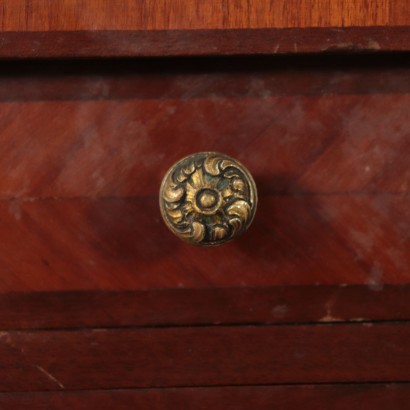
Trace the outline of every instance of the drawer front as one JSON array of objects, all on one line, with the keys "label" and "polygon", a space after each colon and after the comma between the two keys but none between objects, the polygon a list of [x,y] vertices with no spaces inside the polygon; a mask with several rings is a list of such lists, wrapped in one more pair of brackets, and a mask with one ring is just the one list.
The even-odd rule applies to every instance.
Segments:
[{"label": "drawer front", "polygon": [[[122,290],[297,285],[362,285],[377,290],[388,284],[406,284],[409,277],[409,168],[410,146],[408,122],[410,71],[394,62],[388,67],[377,57],[368,61],[331,58],[327,60],[301,59],[212,60],[208,61],[169,61],[165,67],[161,61],[120,64],[115,62],[91,63],[8,65],[0,79],[3,84],[0,106],[1,163],[0,202],[3,268],[10,272],[1,283],[1,290],[60,291],[86,289]],[[203,249],[185,245],[169,233],[161,219],[158,203],[159,184],[167,169],[178,159],[198,151],[221,151],[243,162],[256,179],[260,200],[253,226],[244,236],[222,247]]]},{"label": "drawer front", "polygon": [[[54,404],[109,408],[133,404],[148,408],[223,408],[273,408],[291,408],[305,402],[307,407],[360,408],[371,402],[374,408],[406,408],[409,390],[410,252],[409,236],[410,76],[407,56],[387,61],[384,56],[316,57],[275,57],[55,62],[7,62],[0,68],[0,268],[3,274],[0,280],[0,407]],[[254,176],[260,197],[254,222],[243,236],[219,247],[201,248],[183,242],[169,232],[161,217],[158,200],[160,184],[167,169],[180,158],[199,151],[220,151],[241,161]]]}]

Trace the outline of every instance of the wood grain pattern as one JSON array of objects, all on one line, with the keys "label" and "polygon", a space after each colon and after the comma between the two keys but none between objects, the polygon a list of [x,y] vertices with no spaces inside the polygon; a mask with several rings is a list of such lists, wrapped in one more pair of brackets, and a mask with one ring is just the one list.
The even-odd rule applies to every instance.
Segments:
[{"label": "wood grain pattern", "polygon": [[261,0],[254,2],[247,0],[234,0],[223,2],[215,0],[204,2],[192,0],[147,0],[115,2],[108,2],[101,0],[88,1],[82,0],[61,0],[57,2],[50,2],[46,0],[3,0],[0,18],[0,27],[2,31],[45,31],[68,30],[125,30],[146,29],[150,30],[167,29],[234,28],[299,27],[333,27],[399,25],[408,22],[409,10],[404,7],[402,1],[390,0],[337,0],[330,2],[323,0]]},{"label": "wood grain pattern", "polygon": [[[245,163],[257,180],[260,193],[264,195],[283,193],[379,193],[408,194],[410,178],[407,163],[410,147],[408,136],[407,114],[410,107],[410,94],[395,95],[289,96],[256,97],[252,99],[220,98],[177,100],[169,99],[115,101],[12,103],[2,103],[0,123],[0,158],[3,174],[0,186],[0,195],[3,199],[27,197],[65,197],[157,196],[160,182],[167,169],[179,159],[191,153],[210,150],[223,152]],[[256,84],[262,92],[270,93],[264,86]]]},{"label": "wood grain pattern", "polygon": [[252,226],[246,235],[231,243],[211,250],[189,246],[170,234],[161,219],[156,198],[122,199],[13,200],[0,202],[0,240],[2,244],[1,264],[3,272],[0,282],[2,291],[43,290],[175,288],[325,284],[363,284],[378,290],[385,284],[407,284],[409,279],[408,195],[302,195],[296,198],[291,195],[270,196],[261,197],[259,209]]},{"label": "wood grain pattern", "polygon": [[[277,405],[319,408],[337,398],[332,408],[377,407],[401,408],[408,403],[410,372],[410,333],[408,304],[410,255],[409,172],[409,75],[405,56],[401,62],[370,59],[367,63],[316,60],[295,69],[295,60],[241,60],[198,62],[149,61],[69,64],[1,64],[0,83],[0,291],[0,408],[37,408],[141,406],[211,408],[250,404],[257,409]],[[6,0],[0,9],[0,58],[253,54],[408,50],[409,12],[403,1],[350,1],[298,0],[205,2],[160,0],[135,2]],[[160,220],[156,195],[163,172],[175,160],[189,152],[207,149],[221,150],[242,160],[255,173],[262,200],[256,221],[248,235],[222,249],[208,250],[187,247],[169,234]],[[301,326],[298,321],[327,323]],[[250,386],[292,384],[303,386]]]},{"label": "wood grain pattern", "polygon": [[405,25],[408,24],[410,16],[410,8],[408,2],[405,0],[390,0],[389,20],[389,24]]},{"label": "wood grain pattern", "polygon": [[120,57],[175,56],[256,55],[263,54],[332,53],[366,53],[409,51],[408,41],[410,30],[409,26],[387,27],[354,27],[341,29],[329,28],[262,29],[242,30],[233,29],[225,30],[191,30],[83,31],[19,32],[0,32],[0,58],[5,59],[39,58]]},{"label": "wood grain pattern", "polygon": [[[296,60],[260,59],[234,70],[226,69],[225,60],[210,62],[210,68],[197,61],[170,63],[166,71],[158,61],[133,63],[123,69],[111,64],[99,69],[89,63],[71,66],[52,65],[46,75],[41,65],[4,65],[0,96],[0,228],[2,274],[0,285],[2,291],[21,290],[44,291],[91,289],[119,290],[148,288],[262,286],[325,284],[356,284],[378,289],[387,284],[407,284],[409,277],[409,195],[410,177],[408,163],[410,151],[408,113],[410,107],[408,70],[403,61],[374,64],[380,60],[368,58],[364,66],[356,66],[347,60],[314,60],[295,69]],[[168,232],[161,220],[157,203],[158,188],[164,172],[173,162],[190,153],[204,150],[222,151],[242,161],[254,175],[261,198],[255,221],[247,235],[223,248],[210,250],[192,248],[181,243]]]},{"label": "wood grain pattern", "polygon": [[0,340],[0,391],[65,390],[117,388],[237,385],[303,383],[408,381],[410,377],[410,325],[406,324],[287,326],[250,327],[203,327],[176,329],[145,329],[29,332],[2,332]]},{"label": "wood grain pattern", "polygon": [[0,328],[4,330],[33,329],[53,329],[104,328],[142,326],[174,326],[252,324],[291,323],[338,323],[343,322],[410,321],[410,286],[380,285],[376,292],[373,286],[322,286],[282,286],[251,288],[216,288],[107,291],[102,290],[62,292],[17,292],[0,294]]},{"label": "wood grain pattern", "polygon": [[[0,83],[0,161],[2,173],[0,195],[4,198],[33,197],[53,197],[138,196],[157,195],[159,184],[167,168],[183,156],[202,150],[212,150],[224,152],[243,162],[258,180],[259,191],[263,194],[292,193],[368,193],[375,192],[408,193],[410,184],[407,161],[410,151],[408,113],[410,106],[410,71],[405,68],[406,58],[399,65],[393,62],[389,71],[382,59],[367,58],[368,62],[361,68],[352,66],[340,59],[318,60],[295,69],[301,60],[260,59],[250,65],[240,59],[230,62],[241,66],[236,70],[225,65],[232,60],[212,61],[206,66],[200,61],[168,63],[168,70],[158,61],[147,64],[140,62],[121,68],[116,63],[97,69],[89,63],[65,67],[58,65],[48,67],[50,78],[44,73],[44,65],[27,66],[4,65]],[[382,62],[380,69],[372,66]]]},{"label": "wood grain pattern", "polygon": [[302,407],[307,410],[316,410],[320,408],[325,408],[331,403],[332,409],[337,410],[361,410],[369,406],[374,410],[383,410],[390,408],[397,410],[407,410],[410,397],[410,389],[408,384],[391,384],[330,385],[318,386],[307,385],[303,386],[274,386],[252,387],[247,386],[235,387],[155,389],[67,392],[4,393],[0,393],[0,406],[10,410],[20,410],[27,407],[33,410],[49,410],[51,405],[54,410],[60,410],[71,408],[78,410],[98,409],[103,410],[127,410],[131,407],[155,410],[181,409],[186,410],[204,410],[212,408],[218,410],[247,410],[251,407],[261,410],[270,410],[274,408],[280,410],[296,409]]}]

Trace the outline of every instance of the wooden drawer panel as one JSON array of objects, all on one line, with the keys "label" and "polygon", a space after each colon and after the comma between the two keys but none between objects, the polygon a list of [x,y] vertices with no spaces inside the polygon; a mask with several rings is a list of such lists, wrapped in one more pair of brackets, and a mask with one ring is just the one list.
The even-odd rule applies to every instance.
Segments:
[{"label": "wooden drawer panel", "polygon": [[[409,51],[408,7],[404,0],[357,1],[287,0],[236,1],[154,0],[115,2],[72,0],[51,1],[5,0],[0,10],[0,344],[0,408],[60,409],[65,408],[233,409],[258,408],[407,409],[410,396],[410,123],[410,78]],[[248,234],[222,247],[206,249],[183,244],[162,223],[157,201],[161,178],[173,162],[195,151],[221,151],[242,161],[254,175],[259,190],[259,208]],[[100,60],[49,60],[96,57]]]},{"label": "wooden drawer panel", "polygon": [[[408,227],[408,195],[353,195],[349,194],[329,195],[285,195],[262,196],[254,224],[244,237],[222,247],[207,250],[183,244],[169,232],[161,220],[156,198],[56,199],[23,199],[3,200],[0,204],[0,222],[2,249],[1,263],[5,274],[0,280],[2,291],[30,290],[41,291],[51,290],[106,289],[186,288],[325,284],[330,285],[362,284],[379,291],[386,284],[406,284],[409,276]],[[394,217],[399,221],[392,225]]]},{"label": "wooden drawer panel", "polygon": [[179,289],[106,291],[101,290],[53,292],[12,292],[0,294],[0,328],[5,330],[30,329],[65,329],[104,328],[142,326],[227,325],[241,324],[300,323],[325,323],[386,321],[390,320],[401,321],[410,320],[410,286],[385,285],[377,291],[367,286],[307,286],[242,287],[220,288]]},{"label": "wooden drawer panel", "polygon": [[[161,178],[169,165],[182,156],[200,150],[222,150],[246,163],[259,182],[260,194],[305,193],[407,193],[409,188],[407,161],[410,149],[408,123],[410,71],[394,61],[387,68],[381,59],[368,57],[369,61],[358,59],[356,67],[344,59],[303,60],[299,59],[256,59],[251,66],[248,60],[212,60],[204,66],[200,59],[162,64],[166,61],[130,63],[121,68],[120,63],[106,63],[106,67],[91,63],[65,66],[56,64],[14,66],[5,64],[0,81],[3,86],[0,96],[1,161],[3,169],[0,194],[7,197],[137,196],[156,195]],[[240,68],[225,68],[236,63]]]},{"label": "wooden drawer panel", "polygon": [[349,324],[304,326],[300,325],[290,326],[197,327],[191,328],[136,329],[16,332],[2,332],[0,342],[0,391],[63,390],[151,387],[243,385],[256,385],[302,383],[409,381],[410,377],[410,324]]},{"label": "wooden drawer panel", "polygon": [[[4,64],[0,81],[5,85],[0,94],[0,217],[1,267],[6,274],[0,278],[0,291],[119,290],[157,288],[192,288],[300,285],[363,285],[377,291],[387,284],[407,284],[409,277],[409,186],[410,129],[408,124],[410,72],[402,59],[387,61],[379,57],[349,60],[334,57],[327,59],[257,59],[209,60],[205,67],[202,60],[163,60],[97,63],[85,62],[64,65],[60,63]],[[221,248],[201,249],[184,244],[170,234],[161,220],[157,200],[160,181],[167,168],[176,160],[201,149],[224,152],[243,161],[255,177],[260,195],[259,207],[253,226],[245,236]]]}]

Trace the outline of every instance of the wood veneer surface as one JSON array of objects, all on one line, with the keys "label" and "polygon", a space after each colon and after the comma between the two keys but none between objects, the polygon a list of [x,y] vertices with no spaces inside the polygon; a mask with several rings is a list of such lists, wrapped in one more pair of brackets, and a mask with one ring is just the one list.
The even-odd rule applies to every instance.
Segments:
[{"label": "wood veneer surface", "polygon": [[44,0],[5,0],[0,11],[0,58],[41,58],[162,56],[177,55],[226,55],[331,52],[353,52],[405,51],[409,49],[408,41],[410,29],[410,8],[405,0],[337,0],[329,2],[322,0],[265,0],[254,2],[247,0],[220,1],[176,0],[152,0],[109,2],[102,0],[64,0],[52,2]]},{"label": "wood veneer surface", "polygon": [[410,26],[369,27],[360,27],[335,28],[319,27],[295,28],[247,29],[138,30],[60,31],[38,32],[15,31],[11,32],[0,32],[0,59],[74,58],[145,57],[182,56],[249,55],[295,54],[316,53],[337,53],[341,54],[360,53],[396,52],[409,50],[409,42]]},{"label": "wood veneer surface", "polygon": [[410,295],[410,286],[385,285],[379,284],[375,287],[366,285],[358,286],[277,286],[252,288],[246,287],[189,289],[178,289],[107,291],[97,290],[88,291],[26,292],[8,292],[0,294],[0,328],[5,330],[32,329],[63,329],[106,328],[142,326],[234,325],[239,324],[309,323],[339,323],[344,322],[367,323],[385,321],[410,321],[410,307],[408,302]]},{"label": "wood veneer surface", "polygon": [[102,0],[87,1],[83,0],[61,0],[54,2],[43,0],[4,0],[0,14],[0,29],[4,31],[113,30],[127,30],[146,29],[150,30],[167,29],[245,28],[324,27],[371,26],[404,25],[409,23],[410,11],[406,0],[338,0],[334,1],[314,0],[261,0],[254,2],[247,0],[222,1],[214,0],[205,2],[197,0],[149,0],[109,2]]},{"label": "wood veneer surface", "polygon": [[[404,55],[396,61],[367,58],[358,65],[338,58],[297,65],[301,60],[255,59],[252,64],[240,59],[214,60],[206,67],[200,59],[177,62],[158,60],[147,62],[100,64],[87,62],[69,65],[47,63],[48,71],[40,64],[4,65],[1,78],[0,107],[0,230],[2,275],[0,285],[2,291],[49,291],[88,289],[207,288],[211,287],[346,284],[364,285],[376,290],[387,284],[407,284],[409,280],[409,195],[410,177],[408,163],[410,152],[408,112],[410,108],[408,89],[410,74]],[[184,244],[168,232],[160,217],[157,195],[162,176],[172,163],[185,155],[202,150],[222,151],[242,161],[255,176],[260,196],[259,208],[253,225],[243,237],[221,248],[201,249]]]},{"label": "wood veneer surface", "polygon": [[155,329],[136,329],[15,332],[2,332],[0,340],[0,391],[69,390],[157,387],[285,384],[289,383],[372,382],[404,382],[410,379],[410,323],[391,323],[387,324],[362,324],[274,326],[206,327]]},{"label": "wood veneer surface", "polygon": [[[26,408],[117,408],[134,405],[164,408],[234,407],[319,408],[332,403],[332,408],[407,408],[409,371],[408,322],[374,324],[370,321],[408,320],[409,240],[409,71],[405,63],[383,56],[378,60],[339,61],[295,64],[296,60],[243,60],[203,63],[160,60],[152,62],[1,64],[0,86],[0,323],[0,408]],[[405,1],[304,1],[219,2],[169,1],[115,2],[67,0],[58,2],[7,0],[0,11],[0,58],[172,55],[407,50],[409,8]],[[234,244],[207,252],[180,244],[162,225],[156,203],[157,186],[165,169],[183,154],[205,149],[222,150],[244,161],[255,175],[261,195],[259,214],[250,232]],[[202,326],[213,324],[277,323],[281,326]],[[327,325],[290,326],[287,322],[327,322]],[[248,387],[243,385],[301,383],[297,386]],[[205,388],[156,389],[152,386],[210,386]],[[305,383],[336,383],[340,385],[305,386]],[[364,322],[349,325],[338,321]],[[149,328],[157,325],[177,328]],[[211,387],[232,384],[239,387]]]},{"label": "wood veneer surface", "polygon": [[[147,61],[2,64],[0,75],[0,293],[0,389],[0,405],[8,408],[91,407],[119,408],[132,405],[167,408],[245,405],[317,408],[332,402],[332,407],[404,408],[408,400],[409,360],[409,234],[409,73],[406,56],[363,60],[275,60]],[[103,2],[16,2],[5,2],[0,13],[2,57],[108,56],[301,52],[406,50],[407,23],[405,2],[334,2],[328,10],[323,2],[259,2],[257,7],[244,3],[128,2],[114,8]],[[221,150],[242,160],[256,176],[261,198],[257,219],[247,235],[224,248],[209,250],[188,247],[171,236],[160,220],[156,195],[161,176],[172,162],[191,151]],[[244,387],[250,384],[281,384],[298,383],[302,386]],[[185,389],[140,390],[146,387],[199,386]],[[279,326],[242,326],[246,324],[283,323]],[[307,383],[336,383],[343,385],[303,386]],[[299,325],[295,323],[320,321],[327,325]],[[255,30],[250,38],[245,30],[268,28],[268,32]],[[374,324],[373,320],[401,322]],[[347,30],[335,30],[331,27],[353,27]],[[232,384],[240,387],[210,387]]]}]

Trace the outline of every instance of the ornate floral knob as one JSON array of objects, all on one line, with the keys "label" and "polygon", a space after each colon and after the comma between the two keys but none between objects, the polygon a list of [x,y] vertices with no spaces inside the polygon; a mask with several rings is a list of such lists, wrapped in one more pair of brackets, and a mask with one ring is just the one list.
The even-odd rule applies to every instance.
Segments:
[{"label": "ornate floral knob", "polygon": [[215,152],[200,152],[184,158],[172,166],[163,179],[160,191],[160,204],[161,212],[165,222],[172,232],[182,239],[194,244],[207,246],[221,244],[233,239],[245,231],[252,222],[257,207],[257,192],[255,182],[247,169],[237,161],[223,154]]}]

